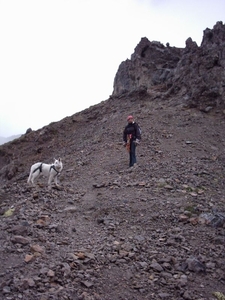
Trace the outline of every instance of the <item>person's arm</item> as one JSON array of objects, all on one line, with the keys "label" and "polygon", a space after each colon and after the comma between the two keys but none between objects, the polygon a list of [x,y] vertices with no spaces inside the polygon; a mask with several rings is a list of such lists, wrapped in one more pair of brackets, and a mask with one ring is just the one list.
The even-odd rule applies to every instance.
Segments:
[{"label": "person's arm", "polygon": [[124,143],[127,143],[127,140],[126,127],[123,132],[123,139]]}]

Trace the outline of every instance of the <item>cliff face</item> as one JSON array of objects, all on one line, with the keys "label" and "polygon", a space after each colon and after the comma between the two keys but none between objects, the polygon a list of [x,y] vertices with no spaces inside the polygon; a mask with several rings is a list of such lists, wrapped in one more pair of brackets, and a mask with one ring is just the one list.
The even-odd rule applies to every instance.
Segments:
[{"label": "cliff face", "polygon": [[114,80],[114,87],[113,96],[120,96],[126,94],[139,93],[151,95],[154,90],[160,92],[160,97],[177,96],[178,101],[187,106],[192,107],[197,107],[203,110],[210,106],[215,107],[224,107],[225,103],[224,97],[225,85],[225,73],[224,69],[225,65],[225,25],[221,22],[217,22],[213,29],[205,29],[200,47],[189,37],[186,41],[186,48],[169,47],[169,43],[165,46],[159,42],[151,42],[146,38],[141,39],[130,59],[121,63]]}]

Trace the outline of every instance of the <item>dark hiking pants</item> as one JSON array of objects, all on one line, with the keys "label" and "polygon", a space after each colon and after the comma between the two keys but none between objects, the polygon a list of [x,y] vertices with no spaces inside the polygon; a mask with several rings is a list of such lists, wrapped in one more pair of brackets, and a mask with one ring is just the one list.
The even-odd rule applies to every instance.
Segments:
[{"label": "dark hiking pants", "polygon": [[132,167],[136,162],[136,145],[131,139],[130,148],[130,158],[129,167]]}]

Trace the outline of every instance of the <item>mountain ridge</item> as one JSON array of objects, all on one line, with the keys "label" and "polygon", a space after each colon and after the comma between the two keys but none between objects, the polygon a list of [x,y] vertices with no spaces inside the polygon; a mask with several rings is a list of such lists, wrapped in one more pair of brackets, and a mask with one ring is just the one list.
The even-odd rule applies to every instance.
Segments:
[{"label": "mountain ridge", "polygon": [[17,134],[19,135],[14,135],[7,137],[1,137],[0,135],[0,145],[7,143],[15,139],[19,138],[22,134]]}]

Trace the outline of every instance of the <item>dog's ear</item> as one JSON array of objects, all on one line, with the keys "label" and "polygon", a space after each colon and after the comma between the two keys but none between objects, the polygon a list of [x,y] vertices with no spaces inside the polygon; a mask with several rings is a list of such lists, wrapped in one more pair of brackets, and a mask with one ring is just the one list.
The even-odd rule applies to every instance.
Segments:
[{"label": "dog's ear", "polygon": [[60,156],[58,159],[59,163],[61,160]]}]

